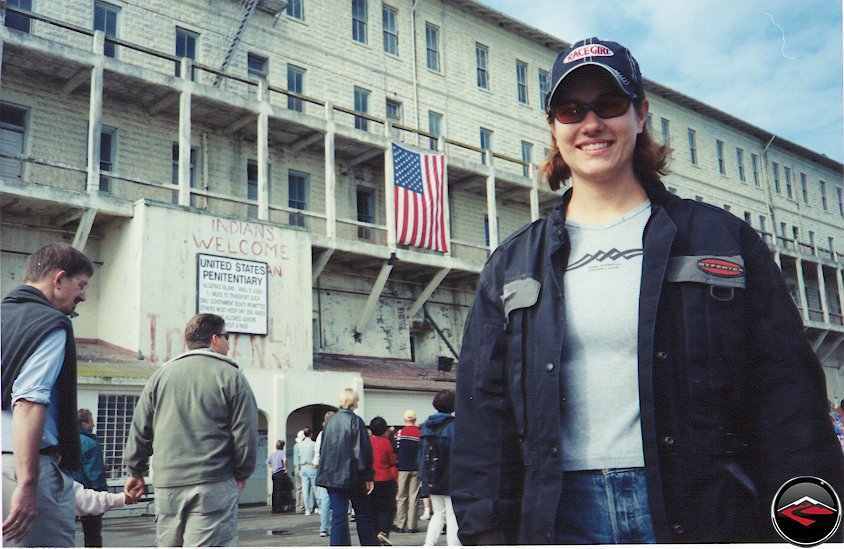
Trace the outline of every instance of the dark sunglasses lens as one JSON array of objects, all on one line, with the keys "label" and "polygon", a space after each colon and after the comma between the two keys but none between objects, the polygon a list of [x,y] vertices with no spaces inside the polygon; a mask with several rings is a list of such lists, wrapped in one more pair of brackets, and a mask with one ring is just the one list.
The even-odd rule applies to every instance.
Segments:
[{"label": "dark sunglasses lens", "polygon": [[227,340],[229,340],[230,336],[231,335],[227,332],[228,333],[218,334],[222,337],[223,337]]},{"label": "dark sunglasses lens", "polygon": [[579,122],[584,119],[587,111],[581,103],[572,101],[563,103],[552,108],[556,119],[561,123],[568,124]]},{"label": "dark sunglasses lens", "polygon": [[596,103],[594,107],[594,111],[599,117],[604,119],[617,117],[626,113],[630,104],[628,97],[618,96],[603,99]]}]

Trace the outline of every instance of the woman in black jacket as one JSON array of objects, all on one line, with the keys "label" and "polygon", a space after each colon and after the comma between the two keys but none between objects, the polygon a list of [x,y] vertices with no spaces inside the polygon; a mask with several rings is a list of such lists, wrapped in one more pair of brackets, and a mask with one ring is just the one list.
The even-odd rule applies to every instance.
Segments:
[{"label": "woman in black jacket", "polygon": [[323,431],[316,484],[328,490],[330,506],[333,511],[330,538],[330,546],[351,546],[347,514],[343,512],[351,502],[355,512],[358,536],[361,546],[379,546],[376,534],[372,499],[366,496],[374,489],[373,451],[365,422],[354,413],[359,401],[359,395],[354,389],[346,388],[340,394],[339,410],[327,420]]}]

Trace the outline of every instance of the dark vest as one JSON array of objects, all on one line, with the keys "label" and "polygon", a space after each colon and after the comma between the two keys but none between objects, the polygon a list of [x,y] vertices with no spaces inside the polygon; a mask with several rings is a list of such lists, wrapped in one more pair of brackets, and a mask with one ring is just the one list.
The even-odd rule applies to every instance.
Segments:
[{"label": "dark vest", "polygon": [[67,334],[64,361],[56,383],[59,389],[58,413],[59,448],[62,456],[61,465],[63,469],[71,470],[79,467],[80,445],[76,418],[77,376],[76,351],[72,323],[66,315],[54,308],[41,291],[29,285],[21,285],[11,291],[0,306],[0,336],[2,368],[2,410],[8,410],[11,406],[12,386],[27,359],[31,356],[49,333],[56,328],[64,329]]}]

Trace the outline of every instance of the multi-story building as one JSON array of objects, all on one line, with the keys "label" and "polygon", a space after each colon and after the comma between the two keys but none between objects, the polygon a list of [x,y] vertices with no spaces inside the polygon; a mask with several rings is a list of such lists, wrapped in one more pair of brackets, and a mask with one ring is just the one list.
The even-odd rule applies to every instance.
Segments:
[{"label": "multi-story building", "polygon": [[[542,110],[554,56],[568,44],[472,0],[150,0],[8,0],[1,28],[0,169],[3,294],[20,281],[26,256],[46,241],[67,240],[93,257],[98,269],[75,325],[80,351],[80,404],[95,411],[114,480],[121,477],[122,444],[135,401],[150,371],[181,352],[183,324],[198,310],[214,310],[227,317],[233,337],[231,355],[241,364],[258,398],[262,428],[268,439],[290,438],[306,423],[317,427],[343,387],[354,386],[363,394],[361,413],[367,421],[377,414],[398,425],[406,407],[426,416],[434,391],[452,385],[463,325],[484,260],[502,239],[538,217],[559,198],[535,175],[550,137]],[[844,398],[844,347],[842,259],[844,244],[843,165],[651,81],[651,132],[675,149],[666,185],[676,194],[730,209],[765,237],[802,313],[808,337],[822,360],[831,398]],[[422,151],[438,150],[447,158],[446,253],[396,243],[391,141]],[[243,499],[264,500],[266,472],[260,466]]]}]

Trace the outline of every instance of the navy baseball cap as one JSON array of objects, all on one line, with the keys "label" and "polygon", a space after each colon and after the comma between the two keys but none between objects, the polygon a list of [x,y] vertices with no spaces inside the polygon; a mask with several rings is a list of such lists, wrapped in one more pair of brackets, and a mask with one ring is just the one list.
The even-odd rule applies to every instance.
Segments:
[{"label": "navy baseball cap", "polygon": [[579,41],[558,55],[554,63],[551,74],[552,85],[545,107],[546,113],[550,111],[552,100],[561,82],[577,68],[587,65],[593,65],[603,68],[615,78],[621,88],[631,101],[638,101],[644,98],[644,89],[642,76],[637,62],[627,48],[615,42],[602,40],[593,37]]}]

